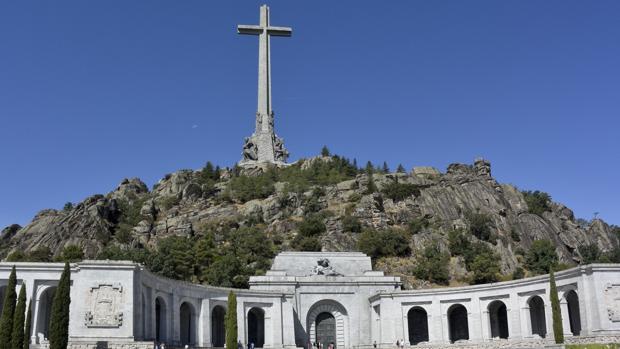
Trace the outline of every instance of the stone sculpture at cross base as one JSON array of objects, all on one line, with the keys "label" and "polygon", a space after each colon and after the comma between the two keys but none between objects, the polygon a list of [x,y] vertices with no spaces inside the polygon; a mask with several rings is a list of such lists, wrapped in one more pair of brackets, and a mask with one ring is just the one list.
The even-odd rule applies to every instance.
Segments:
[{"label": "stone sculpture at cross base", "polygon": [[246,137],[243,146],[242,159],[238,165],[244,168],[263,168],[267,165],[285,166],[289,154],[284,145],[284,140],[276,135],[274,129],[274,114],[271,103],[271,73],[270,50],[270,36],[290,36],[292,32],[291,28],[271,26],[269,22],[269,8],[264,4],[260,10],[260,25],[238,25],[238,34],[259,35],[258,93],[258,103],[256,115],[255,131],[250,137]]}]

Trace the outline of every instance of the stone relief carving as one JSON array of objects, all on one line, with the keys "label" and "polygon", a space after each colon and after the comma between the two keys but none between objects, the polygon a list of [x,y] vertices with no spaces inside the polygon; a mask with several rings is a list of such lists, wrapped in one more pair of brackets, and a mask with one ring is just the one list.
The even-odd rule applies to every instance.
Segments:
[{"label": "stone relief carving", "polygon": [[121,327],[123,322],[123,313],[118,310],[121,304],[122,288],[120,284],[114,283],[116,284],[101,284],[91,287],[90,307],[91,311],[87,311],[85,315],[85,324],[87,327],[114,328]]},{"label": "stone relief carving", "polygon": [[608,315],[610,321],[615,322],[620,322],[620,284],[607,284],[604,291],[605,297],[605,301],[607,305]]},{"label": "stone relief carving", "polygon": [[255,128],[256,132],[259,132],[262,128],[262,116],[258,111],[256,114],[256,124]]},{"label": "stone relief carving", "polygon": [[329,259],[325,258],[320,258],[322,259],[317,260],[317,266],[314,267],[312,271],[312,275],[338,276],[342,276],[342,274],[338,273],[330,264],[330,263]]},{"label": "stone relief carving", "polygon": [[258,158],[258,150],[257,146],[251,138],[247,137],[244,139],[243,154],[243,159],[245,160],[249,160],[256,161]]},{"label": "stone relief carving", "polygon": [[277,161],[286,162],[289,155],[289,153],[284,147],[284,142],[283,138],[275,137],[274,148],[275,156],[275,160]]}]

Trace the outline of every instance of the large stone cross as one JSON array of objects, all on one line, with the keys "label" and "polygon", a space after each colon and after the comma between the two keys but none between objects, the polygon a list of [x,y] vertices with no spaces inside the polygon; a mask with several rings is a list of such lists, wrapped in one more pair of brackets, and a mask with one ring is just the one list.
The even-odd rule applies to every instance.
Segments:
[{"label": "large stone cross", "polygon": [[286,27],[278,27],[270,26],[269,15],[269,8],[266,4],[260,7],[260,25],[238,25],[238,34],[259,35],[259,58],[258,81],[258,107],[257,111],[262,117],[262,130],[256,130],[257,132],[262,131],[269,131],[270,122],[266,122],[265,117],[269,117],[272,113],[271,102],[271,77],[270,54],[270,36],[291,36],[293,29]]},{"label": "large stone cross", "polygon": [[246,140],[244,147],[244,159],[241,163],[254,162],[285,162],[288,154],[283,147],[283,141],[274,135],[273,123],[273,112],[271,102],[271,76],[270,53],[270,36],[291,36],[293,30],[288,27],[276,27],[270,25],[269,16],[269,8],[266,4],[260,7],[260,25],[238,25],[238,34],[259,35],[259,55],[258,78],[258,102],[256,118],[256,129],[254,134]]}]

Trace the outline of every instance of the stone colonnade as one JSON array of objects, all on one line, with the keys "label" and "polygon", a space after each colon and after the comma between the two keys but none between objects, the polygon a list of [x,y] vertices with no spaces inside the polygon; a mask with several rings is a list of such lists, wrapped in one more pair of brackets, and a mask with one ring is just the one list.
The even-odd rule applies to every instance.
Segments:
[{"label": "stone colonnade", "polygon": [[[552,317],[548,275],[538,277],[492,284],[452,288],[382,293],[370,298],[373,311],[372,340],[385,347],[393,346],[397,340],[404,340],[406,344],[417,346],[493,342],[505,340],[514,342],[547,339],[553,339]],[[616,309],[620,309],[620,297],[614,300],[605,294],[620,294],[618,266],[597,265],[571,269],[556,274],[562,319],[564,338],[604,334],[614,336],[620,335],[620,318],[614,319],[610,314]]]}]

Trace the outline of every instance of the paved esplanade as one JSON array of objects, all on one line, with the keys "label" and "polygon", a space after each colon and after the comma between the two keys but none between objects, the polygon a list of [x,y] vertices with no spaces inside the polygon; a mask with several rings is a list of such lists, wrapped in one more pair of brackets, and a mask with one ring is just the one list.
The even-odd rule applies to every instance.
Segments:
[{"label": "paved esplanade", "polygon": [[243,158],[240,163],[242,165],[250,165],[258,163],[277,163],[284,164],[288,158],[288,153],[284,147],[283,140],[275,135],[274,128],[274,115],[271,102],[271,77],[270,54],[270,36],[291,36],[292,29],[288,27],[276,27],[270,25],[269,16],[269,8],[266,4],[260,7],[260,25],[238,25],[238,34],[259,35],[258,93],[258,104],[256,116],[256,128],[252,136],[245,139],[243,150]]}]

